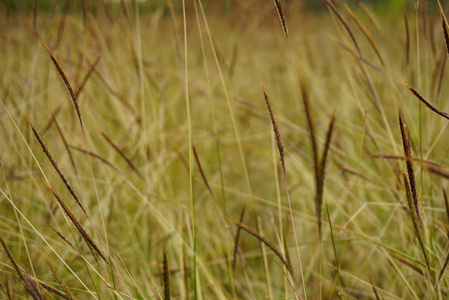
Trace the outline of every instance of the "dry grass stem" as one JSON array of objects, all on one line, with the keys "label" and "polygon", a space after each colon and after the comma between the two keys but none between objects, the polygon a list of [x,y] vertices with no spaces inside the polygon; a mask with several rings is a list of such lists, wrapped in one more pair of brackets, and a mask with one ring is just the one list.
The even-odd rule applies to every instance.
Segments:
[{"label": "dry grass stem", "polygon": [[196,148],[194,147],[196,146],[192,146],[193,150],[194,158],[201,175],[202,179],[213,199],[216,199],[215,195],[212,190],[210,186],[206,176],[201,165]]},{"label": "dry grass stem", "polygon": [[85,230],[81,224],[70,210],[65,203],[54,190],[53,188],[49,186],[49,188],[53,194],[55,198],[62,208],[63,210],[75,226],[88,246],[94,250],[107,264],[107,265],[111,266],[109,262]]},{"label": "dry grass stem", "polygon": [[249,227],[242,223],[235,222],[235,223],[238,227],[252,235],[262,242],[271,249],[282,262],[287,269],[291,276],[293,277],[293,271],[291,267],[283,256],[281,252],[268,240],[262,236],[257,232],[253,229]]},{"label": "dry grass stem", "polygon": [[101,58],[100,54],[90,66],[88,71],[79,85],[77,89],[75,94],[76,94],[78,98],[80,94],[84,88],[89,79],[94,72],[96,67],[100,61],[101,59]]},{"label": "dry grass stem", "polygon": [[164,300],[170,300],[170,273],[169,269],[167,256],[166,251],[166,249],[164,249],[163,256],[163,276],[164,296]]},{"label": "dry grass stem", "polygon": [[429,102],[423,97],[413,88],[406,82],[403,82],[404,86],[406,86],[415,96],[417,98],[431,110],[438,114],[439,115],[449,120],[449,114],[438,109]]},{"label": "dry grass stem", "polygon": [[404,18],[405,34],[406,39],[405,44],[405,56],[406,60],[405,63],[407,68],[408,68],[410,61],[410,33],[409,26],[406,9],[404,7],[403,18]]},{"label": "dry grass stem", "polygon": [[374,50],[379,60],[383,66],[385,65],[384,61],[380,53],[380,51],[373,38],[369,32],[366,28],[360,21],[354,13],[346,3],[343,5],[351,17],[356,23],[359,28],[365,36],[370,44]]},{"label": "dry grass stem", "polygon": [[38,141],[41,147],[54,168],[66,187],[86,216],[87,216],[87,213],[82,204],[80,200],[76,194],[73,188],[62,171],[61,170],[47,147],[42,139],[40,135],[29,120],[28,119],[29,126],[30,126],[32,130],[34,135]]},{"label": "dry grass stem", "polygon": [[49,108],[52,115],[52,118],[56,126],[58,132],[60,136],[66,150],[69,156],[69,159],[72,166],[75,174],[79,173],[77,171],[77,170],[73,156],[66,139],[60,126],[53,111]]},{"label": "dry grass stem", "polygon": [[332,0],[325,0],[326,5],[331,9],[340,21],[348,33],[356,48],[358,53],[361,54],[361,51],[357,41],[355,37],[348,24],[340,13],[335,5]]},{"label": "dry grass stem", "polygon": [[47,51],[56,68],[58,73],[62,79],[64,83],[64,84],[68,91],[73,104],[80,124],[83,129],[84,127],[79,106],[77,99],[76,93],[75,93],[65,72],[62,66],[59,62],[57,58],[46,42],[42,39],[41,41],[43,45]]},{"label": "dry grass stem", "polygon": [[106,159],[97,154],[92,152],[78,147],[73,145],[70,145],[68,146],[78,151],[95,158],[99,160],[103,163],[110,167],[115,171],[120,174],[123,175],[123,174],[119,169]]},{"label": "dry grass stem", "polygon": [[112,146],[115,151],[123,158],[131,169],[143,180],[144,180],[144,177],[143,176],[134,164],[123,152],[105,133],[102,133],[102,135],[108,143],[108,144]]},{"label": "dry grass stem", "polygon": [[[232,267],[234,271],[236,267],[237,256],[239,249],[239,244],[241,229],[240,227],[237,227],[237,231],[236,232],[234,245],[233,258]],[[239,223],[243,223],[244,215],[245,215],[246,205],[244,205],[242,209],[240,214]]]}]

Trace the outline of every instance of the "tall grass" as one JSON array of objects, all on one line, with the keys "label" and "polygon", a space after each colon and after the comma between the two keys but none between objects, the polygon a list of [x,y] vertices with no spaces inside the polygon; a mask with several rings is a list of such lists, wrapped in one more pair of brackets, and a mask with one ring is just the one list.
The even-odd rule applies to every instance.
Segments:
[{"label": "tall grass", "polygon": [[0,3],[0,60],[0,173],[0,297],[7,299],[264,299],[447,299],[449,294],[448,187],[448,94],[446,67],[449,43],[446,2],[416,1],[404,8],[404,15],[380,14],[366,4],[326,0],[321,11],[307,12],[298,1],[237,1],[230,12],[204,1],[167,1],[165,5],[148,10],[135,1],[66,3],[52,11],[38,11],[38,0],[26,9],[13,12]]}]

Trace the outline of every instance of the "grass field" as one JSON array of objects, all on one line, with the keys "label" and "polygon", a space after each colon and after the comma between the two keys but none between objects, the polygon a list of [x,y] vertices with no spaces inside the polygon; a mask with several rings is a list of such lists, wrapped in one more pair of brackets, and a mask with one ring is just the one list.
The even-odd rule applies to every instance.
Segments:
[{"label": "grass field", "polygon": [[311,12],[294,2],[237,0],[235,7],[207,6],[195,0],[147,8],[132,2],[79,7],[34,10],[32,6],[14,11],[1,4],[0,30],[0,193],[0,299],[447,299],[449,295],[449,207],[447,195],[449,174],[448,87],[446,69],[449,40],[445,1],[417,1],[403,10],[404,14],[383,12],[363,4],[323,1],[325,9]]}]

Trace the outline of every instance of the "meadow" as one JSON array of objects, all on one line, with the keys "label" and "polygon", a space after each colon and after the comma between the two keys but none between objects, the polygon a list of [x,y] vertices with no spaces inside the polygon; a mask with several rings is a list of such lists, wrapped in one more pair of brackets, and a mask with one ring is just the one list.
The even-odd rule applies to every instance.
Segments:
[{"label": "meadow", "polygon": [[321,9],[310,11],[296,1],[236,1],[232,7],[196,1],[168,1],[152,6],[131,2],[86,1],[38,9],[31,3],[15,10],[0,2],[0,171],[0,299],[447,299],[449,295],[449,214],[448,191],[449,167],[447,58],[449,51],[448,6],[446,1],[416,1],[393,12],[360,2],[324,1]]}]

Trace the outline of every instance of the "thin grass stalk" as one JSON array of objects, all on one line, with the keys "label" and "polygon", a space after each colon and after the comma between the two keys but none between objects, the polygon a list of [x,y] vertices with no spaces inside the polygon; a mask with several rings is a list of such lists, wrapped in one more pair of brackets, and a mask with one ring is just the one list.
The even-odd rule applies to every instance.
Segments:
[{"label": "thin grass stalk", "polygon": [[112,146],[115,151],[123,158],[131,169],[143,180],[145,179],[144,177],[134,164],[123,152],[105,133],[101,133],[103,137],[108,143],[108,144]]},{"label": "thin grass stalk", "polygon": [[39,285],[42,288],[64,299],[69,299],[69,297],[63,292],[46,283],[35,279],[30,276],[29,275],[28,280],[33,281],[35,285]]},{"label": "thin grass stalk", "polygon": [[211,195],[214,200],[216,200],[215,194],[213,192],[210,186],[206,176],[204,172],[200,161],[198,155],[197,151],[195,146],[193,144],[193,152],[195,161],[201,176],[204,183],[207,189]]},{"label": "thin grass stalk", "polygon": [[126,6],[125,0],[120,0],[121,6],[123,13],[129,24],[129,27],[132,28],[132,22]]},{"label": "thin grass stalk", "polygon": [[197,244],[195,214],[195,201],[193,193],[193,150],[192,135],[191,116],[190,105],[188,75],[188,58],[187,35],[187,20],[186,13],[185,0],[182,0],[183,21],[184,35],[184,91],[186,107],[188,132],[189,165],[189,180],[190,202],[190,210],[192,226],[192,230],[193,256],[192,255],[193,270],[194,299],[197,300],[199,296],[198,284],[197,271]]},{"label": "thin grass stalk", "polygon": [[250,227],[242,223],[236,222],[235,223],[236,225],[243,230],[247,232],[255,237],[273,251],[273,252],[281,261],[287,269],[290,275],[294,278],[293,270],[281,253],[272,243],[261,235],[256,231]]},{"label": "thin grass stalk", "polygon": [[441,62],[441,66],[439,74],[438,81],[436,97],[436,101],[437,105],[439,104],[440,96],[441,89],[446,69],[447,55],[442,56],[444,57],[443,61]]},{"label": "thin grass stalk", "polygon": [[383,32],[379,24],[379,23],[374,15],[370,10],[364,3],[365,2],[360,1],[358,3],[360,7],[367,16],[376,29],[379,35],[383,36]]},{"label": "thin grass stalk", "polygon": [[[265,275],[265,279],[266,293],[266,297],[269,299],[273,299],[273,294],[270,271],[268,263],[267,255],[266,246],[263,244],[261,248],[262,254],[262,259],[264,267]],[[263,223],[259,219],[260,232],[260,236],[264,235],[263,227]],[[283,268],[281,267],[281,269],[285,269]],[[258,218],[260,219],[259,215]],[[279,253],[283,254],[280,252],[279,252]]]},{"label": "thin grass stalk", "polygon": [[449,248],[447,245],[446,248],[446,256],[444,261],[443,266],[442,266],[436,281],[435,284],[434,288],[436,291],[439,282],[444,274],[445,271],[449,263]]},{"label": "thin grass stalk", "polygon": [[170,300],[170,274],[169,269],[167,256],[166,251],[166,249],[164,249],[163,256],[163,276],[164,296],[164,300]]},{"label": "thin grass stalk", "polygon": [[446,214],[447,220],[449,224],[449,204],[448,197],[446,193],[446,191],[447,190],[443,189],[443,194],[445,202]]},{"label": "thin grass stalk", "polygon": [[[235,237],[235,242],[233,256],[233,260],[232,267],[235,271],[237,256],[239,248],[238,244],[240,239],[241,228],[239,227],[237,227],[237,229]],[[244,215],[245,215],[246,205],[244,205],[240,214],[239,223],[243,223]]]},{"label": "thin grass stalk", "polygon": [[58,132],[60,136],[64,146],[69,156],[69,159],[75,174],[76,175],[78,174],[77,170],[73,156],[66,139],[60,126],[53,111],[48,107],[50,111]]},{"label": "thin grass stalk", "polygon": [[405,65],[407,69],[408,69],[410,61],[410,34],[409,25],[407,17],[407,13],[406,8],[404,8],[403,15],[405,30],[405,35],[406,39],[405,44]]},{"label": "thin grass stalk", "polygon": [[88,10],[89,12],[87,0],[82,0],[83,15],[83,19],[84,29],[87,30],[88,22]]},{"label": "thin grass stalk", "polygon": [[323,195],[324,191],[325,175],[325,169],[329,150],[332,137],[335,120],[335,116],[333,114],[331,118],[326,136],[325,144],[323,150],[319,164],[318,175],[317,188],[315,201],[318,226],[318,234],[320,241],[322,238],[322,211],[321,213],[322,207]]},{"label": "thin grass stalk", "polygon": [[71,0],[67,0],[69,1],[66,1],[65,7],[58,25],[57,35],[55,43],[53,45],[53,49],[57,49],[62,39],[65,27],[66,21],[70,6],[71,6]]},{"label": "thin grass stalk", "polygon": [[301,80],[301,97],[304,108],[306,118],[307,122],[307,127],[309,132],[309,136],[312,149],[312,157],[313,163],[316,189],[318,189],[319,175],[319,160],[318,147],[315,132],[315,127],[311,109],[310,105],[308,89],[304,80]]},{"label": "thin grass stalk", "polygon": [[427,100],[422,96],[412,87],[406,82],[404,80],[403,85],[406,87],[410,90],[419,101],[425,105],[431,110],[441,116],[449,120],[449,114],[445,112],[440,110],[433,105]]},{"label": "thin grass stalk", "polygon": [[[47,132],[52,126],[54,122],[54,119],[52,118],[50,118],[46,125],[45,125],[41,131],[41,136],[44,136]],[[61,106],[58,106],[53,112],[56,117],[60,112],[61,110]]]},{"label": "thin grass stalk", "polygon": [[76,248],[75,247],[65,236],[50,225],[47,225],[66,243],[66,244],[75,251],[79,253],[80,254],[82,253]]},{"label": "thin grass stalk", "polygon": [[97,159],[106,165],[110,167],[119,174],[123,176],[123,174],[119,169],[106,159],[97,154],[92,152],[78,147],[73,145],[69,145],[69,147],[74,149],[85,154]]},{"label": "thin grass stalk", "polygon": [[361,54],[361,51],[357,41],[348,24],[343,17],[339,12],[332,0],[325,0],[326,5],[330,8],[341,22],[349,35],[358,53]]},{"label": "thin grass stalk", "polygon": [[369,280],[374,294],[376,299],[377,300],[381,300],[381,298],[377,290],[377,289],[374,284],[372,280],[371,276],[369,276]]},{"label": "thin grass stalk", "polygon": [[91,76],[94,72],[96,67],[100,61],[101,59],[101,57],[100,54],[90,66],[88,71],[79,85],[75,93],[77,96],[78,97],[83,90],[86,84]]},{"label": "thin grass stalk", "polygon": [[413,225],[413,228],[424,258],[429,278],[430,280],[432,277],[432,272],[427,254],[421,231],[421,225],[419,224],[419,220],[415,210],[414,203],[414,201],[412,193],[411,185],[407,178],[405,174],[404,173],[403,178],[407,197],[407,201]]},{"label": "thin grass stalk", "polygon": [[382,66],[386,66],[385,65],[384,61],[376,44],[373,38],[367,29],[363,25],[359,20],[357,17],[347,4],[345,2],[344,6],[346,10],[354,21],[355,21],[357,25],[362,32],[363,33],[375,52],[378,58],[382,65]]},{"label": "thin grass stalk", "polygon": [[355,57],[358,61],[362,62],[367,65],[376,70],[383,73],[383,72],[382,68],[377,65],[360,54],[355,50],[353,49],[344,42],[337,39],[331,36],[329,37],[336,42],[336,43]]},{"label": "thin grass stalk", "polygon": [[122,266],[127,274],[131,281],[132,282],[142,298],[142,299],[146,300],[147,299],[142,289],[138,283],[137,283],[132,275],[126,266],[121,257],[117,252],[115,255]]},{"label": "thin grass stalk", "polygon": [[50,268],[53,274],[60,286],[64,290],[66,298],[67,299],[71,299],[69,300],[75,299],[70,291],[68,287],[58,274],[50,262],[47,259],[47,264]]}]

